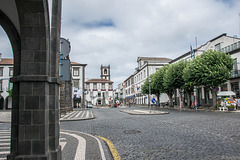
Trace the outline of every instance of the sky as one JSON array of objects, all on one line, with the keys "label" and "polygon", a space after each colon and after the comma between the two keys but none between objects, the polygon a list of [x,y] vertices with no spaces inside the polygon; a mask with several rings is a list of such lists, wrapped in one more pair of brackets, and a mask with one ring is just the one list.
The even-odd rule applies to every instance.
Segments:
[{"label": "sky", "polygon": [[[100,69],[101,65],[111,65],[111,79],[114,83],[114,88],[121,83],[132,74],[137,66],[137,57],[161,57],[174,59],[190,51],[190,45],[196,48],[195,36],[197,39],[197,47],[216,37],[224,33],[230,36],[240,36],[240,2],[239,0],[62,0],[62,16],[61,37],[69,39],[71,46],[70,59],[78,63],[87,64],[86,71],[86,79],[100,78]],[[12,57],[12,50],[8,39],[4,32],[0,26],[0,51],[3,57]]]}]

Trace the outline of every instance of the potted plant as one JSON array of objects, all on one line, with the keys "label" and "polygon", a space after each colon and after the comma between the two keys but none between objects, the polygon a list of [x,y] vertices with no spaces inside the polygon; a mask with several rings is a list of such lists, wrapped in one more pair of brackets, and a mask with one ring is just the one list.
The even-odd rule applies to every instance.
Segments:
[{"label": "potted plant", "polygon": [[221,110],[222,106],[220,102],[218,105],[219,110]]},{"label": "potted plant", "polygon": [[235,107],[232,103],[231,105],[227,106],[228,110],[229,111],[233,111]]}]

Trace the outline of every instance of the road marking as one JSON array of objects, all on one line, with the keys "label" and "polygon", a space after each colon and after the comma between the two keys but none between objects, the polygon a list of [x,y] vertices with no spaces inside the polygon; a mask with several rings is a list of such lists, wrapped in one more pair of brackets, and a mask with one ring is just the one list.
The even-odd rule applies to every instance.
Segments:
[{"label": "road marking", "polygon": [[86,140],[84,138],[72,133],[62,132],[60,133],[64,134],[74,137],[78,140],[78,145],[76,150],[75,159],[76,160],[85,160],[86,146]]},{"label": "road marking", "polygon": [[107,144],[110,150],[110,152],[111,152],[114,159],[115,160],[121,160],[121,158],[119,154],[118,153],[118,152],[111,141],[103,137],[99,136],[96,137],[98,137],[105,141]]},{"label": "road marking", "polygon": [[89,111],[87,111],[86,116],[88,119],[89,115]]},{"label": "road marking", "polygon": [[75,118],[79,117],[79,116],[82,112],[83,111],[79,111],[79,112],[75,117]]},{"label": "road marking", "polygon": [[92,135],[86,133],[74,131],[66,130],[62,131],[65,132],[63,131],[68,132],[74,133],[72,132],[83,134],[87,136],[89,136],[95,139],[96,140],[97,140],[99,147],[102,159],[102,160],[106,160],[105,154],[103,150],[102,145],[99,139]]},{"label": "road marking", "polygon": [[59,139],[59,143],[61,146],[62,150],[63,150],[65,146],[67,143],[67,142],[66,138],[61,138]]}]

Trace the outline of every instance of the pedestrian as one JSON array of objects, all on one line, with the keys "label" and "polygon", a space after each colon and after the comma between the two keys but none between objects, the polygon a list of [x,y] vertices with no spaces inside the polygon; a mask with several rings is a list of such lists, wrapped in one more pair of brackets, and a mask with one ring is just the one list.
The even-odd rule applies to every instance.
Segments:
[{"label": "pedestrian", "polygon": [[195,104],[193,100],[192,103],[192,109],[195,109]]},{"label": "pedestrian", "polygon": [[236,109],[237,111],[239,104],[240,106],[240,100],[238,96],[237,100],[237,104]]},{"label": "pedestrian", "polygon": [[183,103],[181,99],[180,102],[180,111],[182,111]]},{"label": "pedestrian", "polygon": [[235,110],[239,109],[238,108],[238,98],[235,98],[234,100],[235,106]]}]

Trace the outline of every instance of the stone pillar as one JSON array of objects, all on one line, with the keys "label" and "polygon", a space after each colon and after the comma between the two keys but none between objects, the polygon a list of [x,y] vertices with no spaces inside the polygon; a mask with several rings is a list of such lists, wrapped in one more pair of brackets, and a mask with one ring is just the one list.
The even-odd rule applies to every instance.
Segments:
[{"label": "stone pillar", "polygon": [[[20,37],[20,54],[14,53],[14,75],[12,79],[13,85],[12,127],[11,136],[11,153],[8,157],[8,159],[21,160],[40,160],[61,160],[61,149],[59,143],[59,122],[58,99],[59,88],[58,75],[58,62],[60,29],[61,0],[53,0],[52,27],[51,27],[49,22],[48,1],[46,0],[23,0],[21,1],[16,1],[16,4],[19,16],[21,36]],[[51,34],[50,33],[50,28],[52,28]]]},{"label": "stone pillar", "polygon": [[61,10],[62,0],[52,0],[52,17],[50,17],[52,21],[51,24],[50,55],[50,73],[52,81],[52,83],[50,83],[49,92],[49,97],[50,95],[49,102],[49,141],[50,159],[53,160],[60,160],[61,158],[61,148],[59,144],[60,131],[59,114],[60,116],[59,109],[60,111],[59,102],[59,87],[60,83],[59,78],[59,62],[60,46],[60,42],[61,20]]}]

